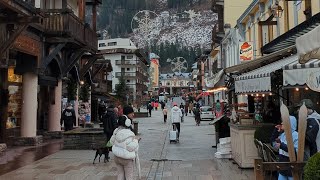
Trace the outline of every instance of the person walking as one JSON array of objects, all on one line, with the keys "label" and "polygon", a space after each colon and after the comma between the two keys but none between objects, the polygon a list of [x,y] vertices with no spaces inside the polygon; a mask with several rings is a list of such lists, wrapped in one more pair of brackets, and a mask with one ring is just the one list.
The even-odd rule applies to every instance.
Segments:
[{"label": "person walking", "polygon": [[185,106],[185,116],[187,116],[188,112],[188,108],[189,104],[188,101]]},{"label": "person walking", "polygon": [[201,119],[200,114],[200,110],[199,106],[196,106],[195,110],[194,111],[195,120],[196,122],[196,126],[199,126],[200,124]]},{"label": "person walking", "polygon": [[110,141],[113,145],[112,147],[112,151],[114,155],[114,160],[117,167],[118,173],[117,179],[120,180],[133,180],[134,178],[134,160],[136,159],[138,170],[139,176],[140,174],[140,169],[138,152],[139,146],[139,139],[135,135],[130,129],[131,125],[131,120],[125,115],[120,117],[119,116],[118,125],[120,126],[116,129],[114,131]]},{"label": "person walking", "polygon": [[151,103],[149,103],[147,108],[149,112],[149,117],[151,117],[151,113],[153,109],[153,105],[152,107]]},{"label": "person walking", "polygon": [[173,104],[173,108],[171,110],[171,119],[173,127],[176,126],[176,127],[178,131],[178,138],[177,138],[179,141],[180,132],[180,128],[182,113],[180,109],[177,105],[178,104],[174,102]]},{"label": "person walking", "polygon": [[163,108],[164,122],[165,124],[167,120],[167,118],[168,111],[165,105]]},{"label": "person walking", "polygon": [[68,103],[68,104],[66,108],[62,113],[62,116],[60,121],[61,127],[64,123],[64,130],[67,131],[68,131],[73,129],[73,124],[75,127],[76,123],[76,117],[75,112],[73,108],[71,103]]},{"label": "person walking", "polygon": [[104,132],[107,138],[107,142],[108,142],[113,134],[113,133],[117,126],[117,116],[114,109],[115,107],[112,105],[110,105],[106,110],[104,114],[102,116],[102,120],[103,124]]}]

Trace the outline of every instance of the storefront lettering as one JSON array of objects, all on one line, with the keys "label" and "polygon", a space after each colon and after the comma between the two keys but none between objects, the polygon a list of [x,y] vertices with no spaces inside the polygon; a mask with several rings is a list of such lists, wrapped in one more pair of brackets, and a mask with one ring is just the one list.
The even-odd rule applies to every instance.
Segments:
[{"label": "storefront lettering", "polygon": [[265,77],[267,78],[251,79],[236,81],[235,84],[236,92],[241,93],[259,92],[268,91],[271,89],[271,84],[270,77]]}]

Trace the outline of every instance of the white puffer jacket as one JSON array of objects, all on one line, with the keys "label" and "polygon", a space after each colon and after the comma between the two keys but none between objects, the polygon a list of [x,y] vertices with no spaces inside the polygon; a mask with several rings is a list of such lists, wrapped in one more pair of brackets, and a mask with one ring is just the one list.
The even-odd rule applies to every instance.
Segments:
[{"label": "white puffer jacket", "polygon": [[138,151],[139,146],[138,141],[139,140],[135,139],[135,134],[129,129],[118,128],[116,129],[115,129],[112,136],[110,140],[113,145],[112,148],[112,152],[115,156],[126,159],[134,159],[136,158],[136,154]]}]

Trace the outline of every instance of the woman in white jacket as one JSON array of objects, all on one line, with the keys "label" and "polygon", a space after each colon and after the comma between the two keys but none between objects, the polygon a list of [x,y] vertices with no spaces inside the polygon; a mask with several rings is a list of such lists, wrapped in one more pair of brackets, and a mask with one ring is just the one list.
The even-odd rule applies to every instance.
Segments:
[{"label": "woman in white jacket", "polygon": [[118,180],[133,180],[134,172],[134,160],[137,156],[139,146],[138,141],[134,133],[130,130],[131,124],[131,120],[126,116],[121,116],[118,121],[119,128],[118,126],[118,128],[114,130],[113,134],[110,140],[113,145],[112,147],[112,151],[115,156],[114,159],[117,166],[118,172]]}]

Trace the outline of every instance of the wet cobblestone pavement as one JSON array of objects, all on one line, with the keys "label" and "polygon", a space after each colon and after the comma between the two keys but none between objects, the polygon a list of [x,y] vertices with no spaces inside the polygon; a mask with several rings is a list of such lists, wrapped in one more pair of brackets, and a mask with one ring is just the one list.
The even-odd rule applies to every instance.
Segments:
[{"label": "wet cobblestone pavement", "polygon": [[[152,118],[143,118],[139,119],[139,130],[141,138],[139,151],[142,175],[142,179],[155,180],[199,180],[242,180],[253,179],[253,169],[240,169],[228,159],[217,159],[213,157],[216,149],[211,147],[215,142],[215,138],[213,126],[209,125],[209,121],[202,121],[200,126],[195,126],[194,118],[189,116],[185,117],[185,121],[181,126],[181,132],[180,143],[176,144],[170,144],[168,138],[168,130],[172,127],[168,124],[163,123],[161,111],[155,111]],[[106,163],[96,161],[96,164],[92,164],[95,153],[93,150],[62,150],[41,159],[37,155],[37,150],[29,150],[34,153],[24,155],[26,159],[30,158],[30,161],[26,160],[22,165],[12,169],[5,174],[6,171],[2,171],[2,167],[10,166],[14,166],[10,160],[0,166],[2,174],[1,179],[19,179],[23,180],[30,179],[66,179],[70,180],[99,179],[112,180],[116,179],[117,174],[117,170],[113,160],[113,156],[110,152],[111,161]]]}]

